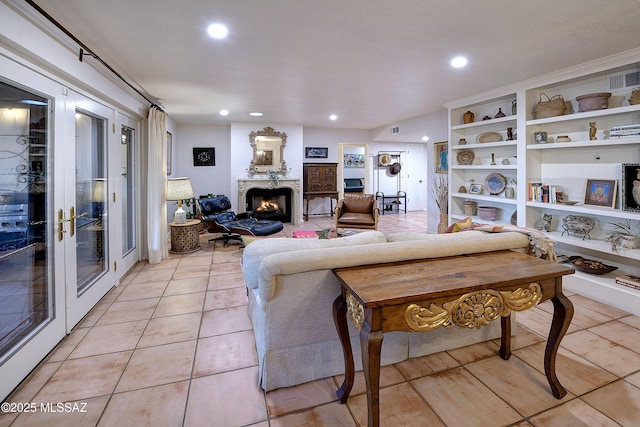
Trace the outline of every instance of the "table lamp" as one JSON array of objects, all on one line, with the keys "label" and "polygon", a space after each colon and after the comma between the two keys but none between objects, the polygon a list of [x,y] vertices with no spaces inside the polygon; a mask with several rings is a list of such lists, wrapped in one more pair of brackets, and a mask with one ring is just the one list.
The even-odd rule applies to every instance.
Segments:
[{"label": "table lamp", "polygon": [[185,199],[192,199],[194,195],[190,181],[190,179],[186,177],[182,177],[178,178],[169,178],[167,184],[167,201],[178,201],[178,207],[174,215],[174,222],[178,224],[186,224],[186,213],[182,208],[182,201]]}]

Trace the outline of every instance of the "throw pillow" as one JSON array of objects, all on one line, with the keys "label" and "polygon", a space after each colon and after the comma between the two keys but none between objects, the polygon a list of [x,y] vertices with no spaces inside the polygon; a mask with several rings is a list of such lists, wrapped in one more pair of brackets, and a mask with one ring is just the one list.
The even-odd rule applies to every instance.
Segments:
[{"label": "throw pillow", "polygon": [[467,217],[449,226],[445,231],[445,233],[450,233],[463,231],[469,229],[471,229],[473,225],[472,219],[471,217]]}]

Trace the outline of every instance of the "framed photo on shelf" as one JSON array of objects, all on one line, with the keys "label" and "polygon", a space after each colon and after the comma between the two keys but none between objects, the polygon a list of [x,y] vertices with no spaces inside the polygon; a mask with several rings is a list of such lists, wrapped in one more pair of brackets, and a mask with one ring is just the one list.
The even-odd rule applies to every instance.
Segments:
[{"label": "framed photo on shelf", "polygon": [[328,158],[328,147],[305,147],[305,158]]},{"label": "framed photo on shelf", "polygon": [[476,183],[471,183],[469,186],[469,193],[474,194],[481,194],[483,190],[482,184]]},{"label": "framed photo on shelf", "polygon": [[[622,170],[621,199],[621,203],[623,211],[640,212],[640,163],[622,163]],[[634,198],[634,187],[637,195]]]},{"label": "framed photo on shelf", "polygon": [[587,205],[603,207],[614,208],[616,199],[617,189],[617,179],[587,179],[585,192],[584,205]]},{"label": "framed photo on shelf", "polygon": [[448,141],[438,142],[434,143],[434,159],[435,163],[434,172],[437,173],[448,173]]},{"label": "framed photo on shelf", "polygon": [[193,147],[193,166],[215,166],[215,147]]},{"label": "framed photo on shelf", "polygon": [[547,132],[543,131],[537,131],[539,132],[534,132],[534,138],[535,144],[546,144],[548,141],[548,137]]}]

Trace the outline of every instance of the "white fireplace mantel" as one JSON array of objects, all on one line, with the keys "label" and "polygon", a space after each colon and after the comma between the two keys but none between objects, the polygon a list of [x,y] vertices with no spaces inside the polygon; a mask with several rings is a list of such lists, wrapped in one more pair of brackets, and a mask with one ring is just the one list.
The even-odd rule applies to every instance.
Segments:
[{"label": "white fireplace mantel", "polygon": [[274,181],[263,175],[255,175],[253,178],[238,179],[238,202],[244,206],[246,202],[246,195],[249,190],[254,188],[261,189],[268,189],[289,188],[292,192],[292,205],[291,220],[293,225],[297,225],[299,222],[299,217],[301,216],[300,203],[300,178],[294,177],[279,177],[277,185]]}]

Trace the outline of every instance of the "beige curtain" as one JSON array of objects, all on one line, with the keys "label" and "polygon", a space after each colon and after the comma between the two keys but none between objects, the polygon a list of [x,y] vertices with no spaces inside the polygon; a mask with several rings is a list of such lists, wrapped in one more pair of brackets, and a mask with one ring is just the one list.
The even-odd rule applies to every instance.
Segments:
[{"label": "beige curtain", "polygon": [[157,264],[168,257],[167,230],[166,183],[167,162],[166,157],[167,150],[166,113],[152,106],[149,111],[148,124],[148,166],[147,189],[147,233],[148,259],[150,264]]}]

